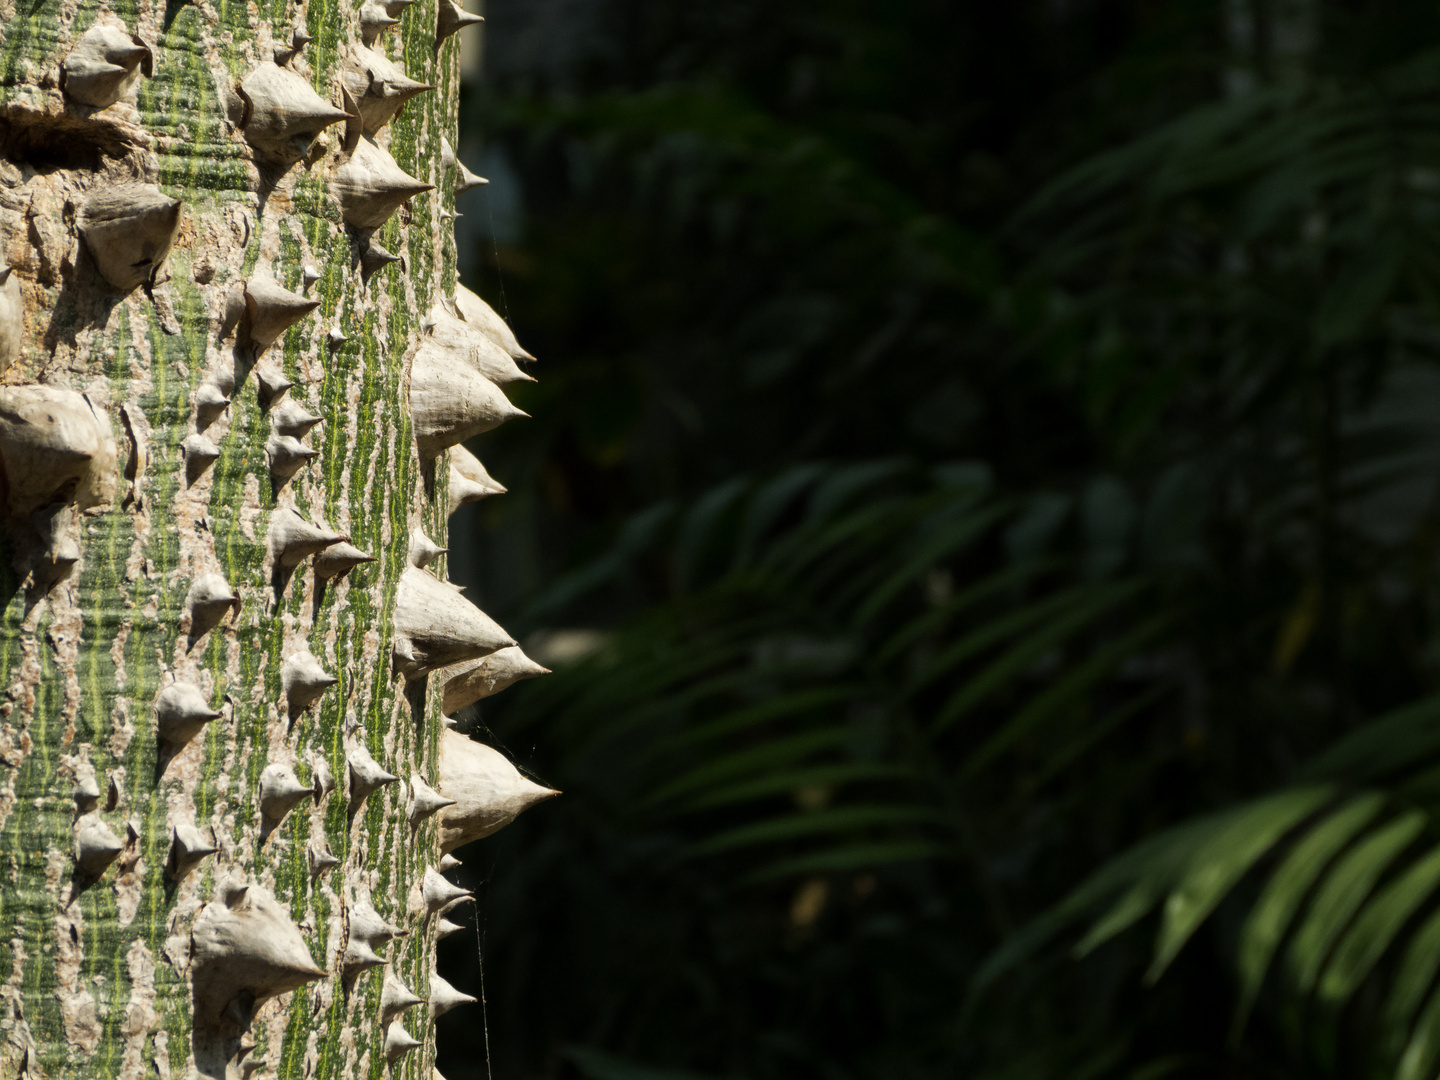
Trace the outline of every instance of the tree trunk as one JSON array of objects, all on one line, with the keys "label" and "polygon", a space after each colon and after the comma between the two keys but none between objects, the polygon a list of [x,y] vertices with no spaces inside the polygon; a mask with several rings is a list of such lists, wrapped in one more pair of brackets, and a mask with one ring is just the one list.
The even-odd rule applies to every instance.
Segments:
[{"label": "tree trunk", "polygon": [[[444,560],[416,539],[411,567],[412,532],[445,542],[450,448],[511,415],[494,383],[514,376],[504,328],[454,310],[455,252],[451,237],[458,84],[454,11],[447,0],[267,8],[211,0],[68,5],[0,3],[0,426],[0,606],[0,858],[0,1077],[414,1077],[431,1078],[433,1014],[453,1001],[433,974],[435,940],[456,890],[438,875],[441,818],[474,806],[442,808],[440,665],[470,663],[513,643],[443,581]],[[537,798],[515,781],[510,816]]]}]

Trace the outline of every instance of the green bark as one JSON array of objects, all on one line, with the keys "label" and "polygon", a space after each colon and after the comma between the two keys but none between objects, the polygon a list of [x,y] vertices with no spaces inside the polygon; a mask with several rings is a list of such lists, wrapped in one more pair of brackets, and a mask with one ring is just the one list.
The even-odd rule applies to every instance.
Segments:
[{"label": "green bark", "polygon": [[[362,282],[357,239],[345,228],[326,179],[339,155],[343,125],[330,129],[328,153],[263,193],[244,135],[226,119],[226,90],[243,79],[300,18],[314,39],[295,66],[325,99],[338,103],[341,60],[360,40],[356,7],[320,0],[299,11],[287,4],[117,2],[110,10],[154,49],[153,77],[140,81],[135,108],[123,102],[91,116],[64,103],[55,75],[101,7],[48,1],[0,5],[0,117],[10,164],[0,166],[0,238],[5,260],[21,276],[27,309],[24,352],[0,383],[44,383],[86,392],[112,422],[124,468],[137,432],[149,458],[137,478],[122,477],[116,505],[84,514],[79,571],[47,594],[29,586],[13,531],[0,554],[0,1026],[0,1077],[187,1077],[191,1069],[189,926],[226,875],[265,885],[286,906],[327,978],[261,1006],[252,1027],[262,1077],[430,1077],[434,1038],[425,1005],[403,1017],[424,1048],[386,1066],[378,1012],[383,968],[366,971],[348,988],[337,974],[348,906],[368,893],[380,914],[410,932],[384,951],[392,971],[424,998],[434,961],[433,920],[415,914],[412,891],[437,852],[433,818],[412,837],[399,783],[380,788],[352,820],[346,815],[346,750],[361,742],[391,773],[435,778],[439,695],[394,676],[389,618],[412,527],[445,542],[445,468],[432,483],[417,456],[406,406],[407,353],[433,297],[454,287],[454,243],[440,211],[452,204],[451,177],[441,175],[441,136],[455,142],[458,38],[434,51],[435,0],[418,0],[378,45],[413,78],[438,86],[410,102],[388,129],[388,148],[404,170],[437,186],[390,220],[375,239],[406,259]],[[226,294],[234,283],[263,268],[297,293],[306,262],[324,275],[308,292],[321,304],[263,355],[297,384],[288,395],[326,419],[303,440],[321,454],[273,496],[264,445],[272,430],[252,373],[238,382],[229,410],[207,429],[221,456],[195,486],[187,486],[180,442],[195,430],[193,397],[207,371],[234,361],[245,372],[254,353],[221,333]],[[72,224],[85,185],[130,171],[186,204],[180,234],[151,295],[95,288]],[[269,517],[282,505],[327,523],[379,558],[319,592],[308,560],[276,601],[265,543]],[[174,672],[194,680],[222,712],[157,778],[156,695]],[[326,760],[340,787],[327,798],[299,806],[262,842],[256,788],[268,762],[290,763],[309,781],[312,754]],[[93,884],[74,877],[75,782],[87,762],[101,784],[100,817],[127,845],[117,861]],[[188,648],[185,597],[194,578],[219,571],[244,601],[240,614]],[[340,682],[291,725],[280,686],[281,659],[305,645]],[[176,885],[165,877],[173,826],[192,819],[221,849]],[[342,864],[312,881],[305,848],[322,839]],[[350,341],[332,351],[325,334],[338,325]]]}]

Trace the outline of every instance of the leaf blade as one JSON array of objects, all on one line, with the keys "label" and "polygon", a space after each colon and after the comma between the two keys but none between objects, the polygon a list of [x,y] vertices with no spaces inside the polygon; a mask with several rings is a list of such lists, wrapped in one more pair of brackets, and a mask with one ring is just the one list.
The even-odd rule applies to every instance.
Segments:
[{"label": "leaf blade", "polygon": [[1253,804],[1197,851],[1181,883],[1168,896],[1153,960],[1144,980],[1153,986],[1198,928],[1253,864],[1287,833],[1332,797],[1334,788],[1324,785],[1284,792]]}]

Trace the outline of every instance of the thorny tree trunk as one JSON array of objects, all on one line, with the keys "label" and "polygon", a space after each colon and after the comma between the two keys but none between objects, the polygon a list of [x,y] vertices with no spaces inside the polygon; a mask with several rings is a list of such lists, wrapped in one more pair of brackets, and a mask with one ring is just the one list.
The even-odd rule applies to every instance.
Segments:
[{"label": "thorny tree trunk", "polygon": [[456,30],[469,21],[450,0],[303,2],[0,0],[0,822],[0,1077],[431,1077],[434,1014],[467,1000],[434,976],[434,946],[459,891],[442,877],[442,853],[495,830],[548,792],[524,780],[502,757],[445,729],[441,712],[537,673],[506,635],[443,581],[445,522],[457,503],[502,491],[458,444],[515,414],[496,384],[524,378],[512,360],[528,358],[489,308],[455,289],[453,194],[474,180],[453,158],[458,87]]}]

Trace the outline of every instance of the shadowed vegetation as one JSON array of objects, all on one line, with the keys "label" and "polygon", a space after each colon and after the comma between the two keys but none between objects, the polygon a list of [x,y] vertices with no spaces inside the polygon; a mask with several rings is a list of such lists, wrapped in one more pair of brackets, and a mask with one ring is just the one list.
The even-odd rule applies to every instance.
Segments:
[{"label": "shadowed vegetation", "polygon": [[[519,336],[543,361],[518,403],[540,419],[487,444],[487,466],[519,496],[484,507],[475,558],[484,599],[558,669],[462,718],[567,792],[547,816],[523,820],[485,851],[485,947],[495,1074],[625,1080],[1375,1076],[1428,1080],[1440,1074],[1440,728],[1437,554],[1440,514],[1440,11],[1431,4],[1260,0],[959,5],[935,1],[567,5],[563,41],[538,12],[491,0],[491,74],[468,105],[488,158],[525,200],[514,235],[481,237],[471,283],[510,295]],[[471,941],[446,956],[458,969],[476,964]],[[445,1074],[464,1077],[463,1051],[450,1048]]]}]

